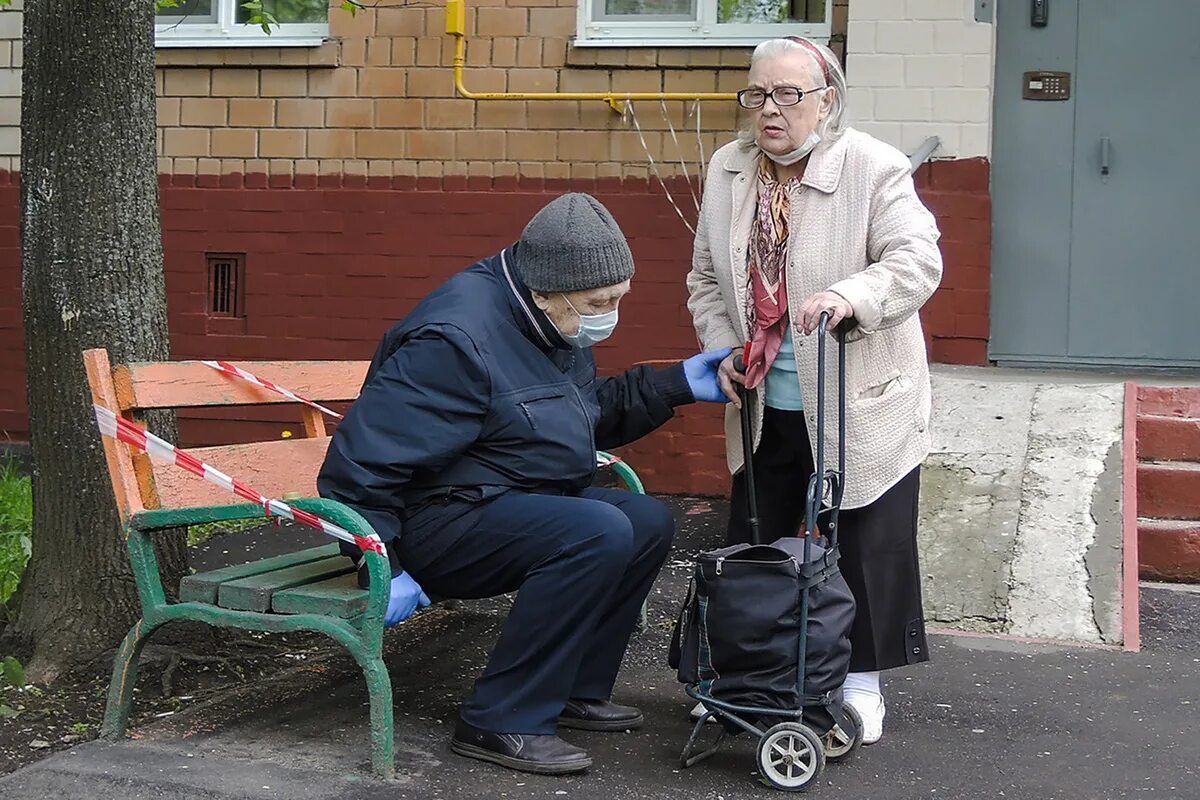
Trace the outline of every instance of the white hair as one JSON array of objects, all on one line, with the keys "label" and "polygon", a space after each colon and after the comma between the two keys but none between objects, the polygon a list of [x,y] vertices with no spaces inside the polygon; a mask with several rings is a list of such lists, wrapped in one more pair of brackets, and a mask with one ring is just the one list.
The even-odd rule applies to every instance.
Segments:
[{"label": "white hair", "polygon": [[[829,115],[819,122],[816,130],[823,140],[836,139],[843,131],[847,88],[845,74],[837,57],[829,48],[804,38],[805,45],[795,40],[801,37],[771,39],[761,42],[755,49],[751,57],[751,67],[757,63],[798,52],[807,54],[812,78],[818,85],[832,87],[835,91]],[[746,146],[754,145],[755,139],[752,131],[742,130],[737,138]],[[814,50],[820,53],[825,69],[814,54]]]}]

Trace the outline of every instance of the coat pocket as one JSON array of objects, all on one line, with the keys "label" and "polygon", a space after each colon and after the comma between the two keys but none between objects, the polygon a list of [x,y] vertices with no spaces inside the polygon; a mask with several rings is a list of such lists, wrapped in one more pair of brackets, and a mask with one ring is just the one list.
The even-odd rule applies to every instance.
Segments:
[{"label": "coat pocket", "polygon": [[559,426],[563,417],[566,395],[564,391],[547,389],[525,396],[518,397],[514,401],[516,406],[531,429],[537,431],[541,431]]},{"label": "coat pocket", "polygon": [[859,402],[866,402],[881,400],[899,394],[912,385],[912,381],[897,369],[885,374],[881,379],[869,381],[862,389],[858,390],[856,397]]}]

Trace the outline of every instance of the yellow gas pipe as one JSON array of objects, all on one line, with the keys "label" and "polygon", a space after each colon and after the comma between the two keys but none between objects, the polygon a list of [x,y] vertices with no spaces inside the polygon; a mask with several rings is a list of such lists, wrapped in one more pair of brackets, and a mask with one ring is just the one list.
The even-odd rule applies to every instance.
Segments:
[{"label": "yellow gas pipe", "polygon": [[462,97],[478,101],[486,100],[541,101],[605,101],[616,113],[624,113],[624,102],[641,100],[654,101],[734,101],[737,95],[731,93],[578,92],[472,92],[465,87],[464,80],[466,41],[466,0],[447,0],[446,11],[446,33],[455,38],[454,77],[456,91]]}]

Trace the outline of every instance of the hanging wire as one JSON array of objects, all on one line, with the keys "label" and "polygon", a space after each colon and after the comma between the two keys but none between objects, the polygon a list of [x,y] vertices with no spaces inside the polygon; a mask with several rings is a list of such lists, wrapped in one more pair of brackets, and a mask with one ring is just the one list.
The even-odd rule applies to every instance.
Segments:
[{"label": "hanging wire", "polygon": [[658,165],[646,142],[642,129],[636,115],[633,101],[627,101],[625,107],[625,118],[632,124],[636,131],[640,142],[646,155],[652,172],[658,181],[671,205],[690,232],[695,235],[696,231],[693,225],[684,214],[666,184],[659,170]]},{"label": "hanging wire", "polygon": [[700,201],[692,182],[685,160],[683,151],[672,122],[670,116],[665,100],[660,100],[661,108],[664,120],[667,122],[668,128],[676,150],[679,156],[679,162],[694,205],[695,210],[699,215],[700,207]]}]

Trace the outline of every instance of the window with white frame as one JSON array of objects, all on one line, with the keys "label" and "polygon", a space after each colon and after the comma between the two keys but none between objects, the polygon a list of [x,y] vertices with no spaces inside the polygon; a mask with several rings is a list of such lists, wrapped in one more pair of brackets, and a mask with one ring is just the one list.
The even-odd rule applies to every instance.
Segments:
[{"label": "window with white frame", "polygon": [[773,37],[797,35],[825,42],[830,37],[832,0],[579,0],[578,34],[575,46],[748,46]]},{"label": "window with white frame", "polygon": [[[318,46],[329,37],[329,0],[177,0],[174,7],[159,6],[156,17],[156,44],[160,47]],[[254,21],[267,19],[269,31]]]}]

